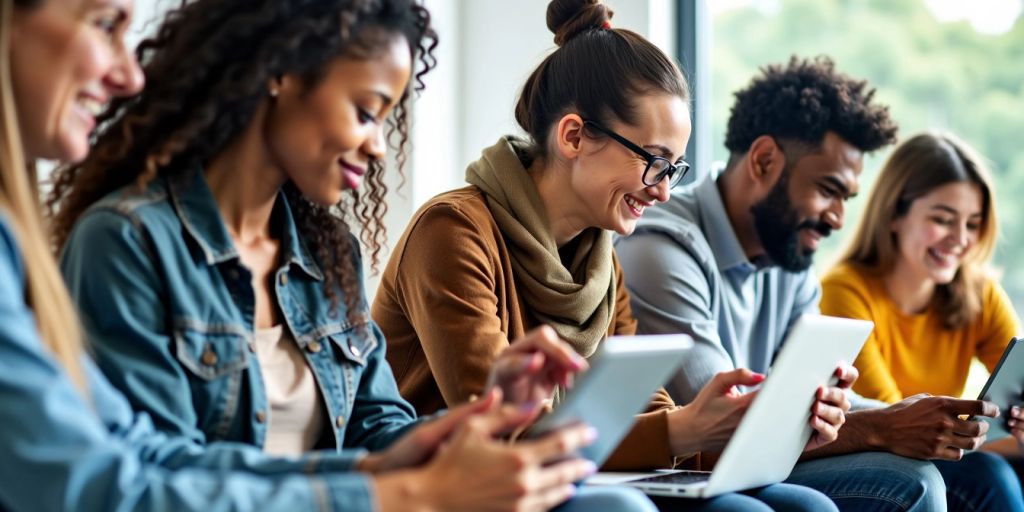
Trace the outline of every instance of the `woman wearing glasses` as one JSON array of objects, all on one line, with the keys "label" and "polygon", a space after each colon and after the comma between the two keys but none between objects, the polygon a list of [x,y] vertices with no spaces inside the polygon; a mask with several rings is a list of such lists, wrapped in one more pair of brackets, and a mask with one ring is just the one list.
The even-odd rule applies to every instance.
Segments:
[{"label": "woman wearing glasses", "polygon": [[[469,186],[436,196],[419,210],[392,253],[371,313],[389,340],[388,358],[404,396],[422,414],[465,402],[488,387],[488,368],[509,342],[537,325],[547,324],[587,358],[607,336],[636,332],[622,273],[613,252],[612,235],[631,233],[645,209],[668,199],[670,188],[681,180],[689,166],[681,159],[691,130],[687,85],[677,66],[652,44],[631,31],[610,28],[611,10],[597,1],[555,0],[548,6],[547,19],[559,48],[545,59],[527,80],[516,108],[516,119],[529,138],[502,137],[466,169]],[[741,413],[747,401],[729,392],[734,385],[754,384],[762,378],[745,369],[719,375],[692,405],[679,408],[664,391],[658,392],[605,468],[622,469],[671,467],[703,448],[727,417]],[[765,506],[825,509],[834,507],[824,496],[800,487],[779,485],[757,491],[754,496],[734,494],[706,502],[676,500],[666,508],[721,507],[754,510]],[[523,368],[539,371],[541,362],[522,358]],[[550,397],[519,397],[520,401]]]}]

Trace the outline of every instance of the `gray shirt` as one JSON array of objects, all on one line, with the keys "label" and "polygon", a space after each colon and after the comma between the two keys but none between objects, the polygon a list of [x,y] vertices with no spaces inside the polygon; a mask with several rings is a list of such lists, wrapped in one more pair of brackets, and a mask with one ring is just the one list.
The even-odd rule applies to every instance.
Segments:
[{"label": "gray shirt", "polygon": [[[633,235],[617,240],[616,249],[632,299],[632,309],[638,320],[640,333],[686,333],[694,337],[695,347],[666,388],[678,403],[689,403],[716,373],[742,367],[766,374],[794,321],[805,313],[817,313],[821,285],[810,270],[797,273],[785,271],[766,260],[750,261],[746,256],[728,217],[714,178],[709,177],[691,189],[673,196],[663,205],[650,209],[640,221]],[[860,407],[870,405],[851,394]]]}]

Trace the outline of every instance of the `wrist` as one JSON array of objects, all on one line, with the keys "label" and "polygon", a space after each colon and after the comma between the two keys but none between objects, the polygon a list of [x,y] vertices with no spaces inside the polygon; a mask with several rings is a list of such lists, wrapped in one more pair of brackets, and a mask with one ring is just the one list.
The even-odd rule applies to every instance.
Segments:
[{"label": "wrist", "polygon": [[379,472],[380,462],[380,455],[373,453],[366,453],[356,461],[355,466],[356,471],[372,474],[375,474]]},{"label": "wrist", "polygon": [[437,502],[437,496],[431,492],[432,487],[426,483],[425,470],[404,470],[374,476],[371,478],[380,512],[404,511],[415,512],[435,512],[443,509]]},{"label": "wrist", "polygon": [[701,447],[701,437],[697,431],[697,426],[694,420],[691,405],[686,405],[678,408],[667,413],[668,434],[669,446],[673,456],[676,457],[700,451]]},{"label": "wrist", "polygon": [[845,438],[854,451],[889,451],[887,441],[884,435],[886,429],[882,428],[888,415],[887,409],[872,409],[847,413],[846,422],[841,429],[839,435]]}]

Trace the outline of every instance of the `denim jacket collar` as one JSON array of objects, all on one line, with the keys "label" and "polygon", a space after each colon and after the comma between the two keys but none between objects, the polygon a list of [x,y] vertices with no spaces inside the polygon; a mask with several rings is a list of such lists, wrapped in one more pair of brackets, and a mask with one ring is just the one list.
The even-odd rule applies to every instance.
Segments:
[{"label": "denim jacket collar", "polygon": [[[171,201],[188,237],[194,240],[202,250],[207,264],[216,265],[239,257],[233,242],[223,222],[220,211],[203,174],[202,170],[198,169],[169,177],[167,185]],[[296,265],[312,278],[322,281],[323,275],[315,260],[302,242],[290,207],[283,191],[279,191],[272,218],[276,218],[283,230],[281,236],[283,261]]]}]

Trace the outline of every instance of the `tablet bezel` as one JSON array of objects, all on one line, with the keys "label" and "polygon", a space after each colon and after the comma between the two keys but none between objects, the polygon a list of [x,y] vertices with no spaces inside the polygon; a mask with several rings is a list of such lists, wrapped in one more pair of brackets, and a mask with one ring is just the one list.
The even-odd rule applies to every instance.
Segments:
[{"label": "tablet bezel", "polygon": [[634,416],[643,411],[653,395],[681,365],[682,359],[693,344],[691,337],[684,334],[658,335],[612,336],[602,343],[598,351],[589,359],[590,369],[578,377],[574,386],[552,412],[541,418],[525,436],[531,438],[571,424],[584,423],[598,430],[598,439],[591,445],[582,449],[580,455],[600,465],[604,463],[628,432],[634,422]]},{"label": "tablet bezel", "polygon": [[995,441],[1011,435],[1006,423],[1009,418],[1010,407],[1014,405],[1024,405],[1024,340],[1015,337],[1011,339],[977,399],[993,402],[1000,409],[1000,416],[996,418],[978,417],[990,424],[987,436],[988,441]]}]

